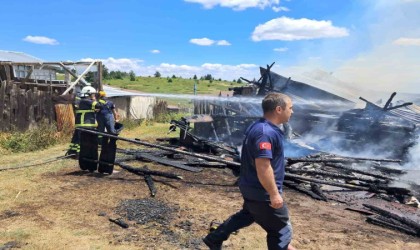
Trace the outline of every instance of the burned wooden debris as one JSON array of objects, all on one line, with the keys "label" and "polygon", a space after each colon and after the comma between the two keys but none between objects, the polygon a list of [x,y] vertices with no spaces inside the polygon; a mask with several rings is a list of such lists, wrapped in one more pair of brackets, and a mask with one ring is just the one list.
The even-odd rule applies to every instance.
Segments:
[{"label": "burned wooden debris", "polygon": [[[416,236],[420,236],[420,205],[415,197],[419,197],[420,186],[410,182],[410,188],[394,186],[395,181],[399,181],[398,177],[405,173],[398,165],[398,161],[389,159],[377,159],[343,158],[333,155],[318,155],[304,158],[289,158],[286,170],[286,175],[285,186],[291,188],[308,195],[315,199],[327,201],[332,200],[340,202],[350,210],[369,215],[367,221],[374,224],[390,228]],[[416,199],[417,203],[409,201]],[[387,164],[383,167],[381,163]]]}]

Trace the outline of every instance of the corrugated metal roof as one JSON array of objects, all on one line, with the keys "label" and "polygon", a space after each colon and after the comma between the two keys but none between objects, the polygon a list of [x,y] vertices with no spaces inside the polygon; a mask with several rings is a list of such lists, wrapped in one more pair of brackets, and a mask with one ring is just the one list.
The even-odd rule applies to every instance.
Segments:
[{"label": "corrugated metal roof", "polygon": [[8,51],[0,50],[0,61],[22,62],[42,62],[42,60],[33,56],[20,52]]}]

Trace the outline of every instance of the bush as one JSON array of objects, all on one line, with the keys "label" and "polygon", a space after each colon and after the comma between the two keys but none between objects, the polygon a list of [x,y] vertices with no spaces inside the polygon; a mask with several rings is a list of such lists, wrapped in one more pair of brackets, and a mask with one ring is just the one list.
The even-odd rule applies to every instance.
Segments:
[{"label": "bush", "polygon": [[186,113],[181,113],[167,112],[169,113],[164,113],[156,115],[154,119],[154,122],[163,123],[168,123],[172,120],[180,120],[182,116],[183,117],[190,116],[190,114]]},{"label": "bush", "polygon": [[55,124],[50,124],[47,122],[41,122],[36,129],[29,130],[24,132],[14,131],[0,138],[0,145],[4,148],[13,152],[27,152],[45,149],[58,143],[70,140],[70,133],[66,132],[62,133],[58,133]]},{"label": "bush", "polygon": [[141,126],[141,125],[144,121],[144,119],[126,119],[120,122],[123,124],[125,130],[130,130],[135,128]]}]

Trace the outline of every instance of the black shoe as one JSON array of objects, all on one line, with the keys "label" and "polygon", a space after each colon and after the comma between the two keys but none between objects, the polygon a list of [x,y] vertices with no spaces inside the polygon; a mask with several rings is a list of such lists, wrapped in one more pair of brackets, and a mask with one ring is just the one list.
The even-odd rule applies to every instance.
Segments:
[{"label": "black shoe", "polygon": [[210,250],[221,250],[222,248],[222,242],[217,242],[210,240],[208,236],[206,236],[206,237],[202,239],[204,243],[208,246]]}]

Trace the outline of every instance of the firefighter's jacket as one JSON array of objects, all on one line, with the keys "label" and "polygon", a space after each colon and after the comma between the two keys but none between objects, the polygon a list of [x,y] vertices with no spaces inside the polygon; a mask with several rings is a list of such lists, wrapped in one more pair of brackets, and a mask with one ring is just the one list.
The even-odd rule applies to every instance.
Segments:
[{"label": "firefighter's jacket", "polygon": [[76,127],[88,127],[93,128],[97,127],[96,117],[95,112],[95,108],[96,110],[100,109],[100,104],[96,101],[94,101],[88,98],[82,98],[78,104],[78,108],[76,109],[75,124]]}]

